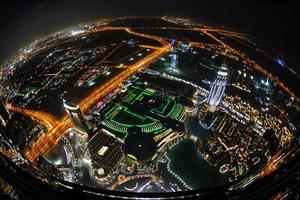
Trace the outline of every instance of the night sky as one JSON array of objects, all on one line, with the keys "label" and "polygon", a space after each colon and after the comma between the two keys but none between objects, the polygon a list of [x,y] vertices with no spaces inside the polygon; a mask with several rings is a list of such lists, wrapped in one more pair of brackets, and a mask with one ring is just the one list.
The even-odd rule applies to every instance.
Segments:
[{"label": "night sky", "polygon": [[75,25],[81,22],[88,22],[100,18],[107,17],[130,16],[160,16],[167,15],[191,18],[203,23],[227,27],[234,30],[251,34],[268,45],[280,51],[282,55],[286,56],[296,70],[300,73],[300,30],[300,4],[295,1],[284,0],[280,1],[270,0],[181,0],[91,0],[82,1],[74,0],[44,0],[34,1],[30,0],[22,1],[11,0],[9,1],[1,1],[0,6],[0,21],[1,25],[0,38],[0,61],[21,47],[28,44],[38,38],[52,33],[61,29]]}]

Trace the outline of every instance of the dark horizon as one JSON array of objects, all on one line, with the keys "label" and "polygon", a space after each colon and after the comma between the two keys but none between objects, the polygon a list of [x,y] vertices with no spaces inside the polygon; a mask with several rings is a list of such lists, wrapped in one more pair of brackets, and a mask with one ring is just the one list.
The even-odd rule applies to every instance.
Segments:
[{"label": "dark horizon", "polygon": [[118,0],[100,1],[91,0],[86,2],[76,0],[72,1],[67,0],[61,1],[48,1],[44,0],[40,1],[31,1],[24,2],[12,1],[2,3],[0,10],[2,31],[0,33],[0,63],[13,54],[19,49],[31,43],[36,39],[50,34],[65,28],[74,26],[83,22],[91,22],[97,19],[104,18],[110,18],[126,16],[146,16],[150,17],[167,15],[172,16],[190,18],[209,25],[221,26],[241,32],[249,33],[257,39],[262,41],[282,54],[292,65],[295,70],[300,72],[300,62],[298,59],[298,52],[300,52],[300,39],[298,36],[300,24],[299,23],[300,13],[298,12],[300,3],[292,1],[275,1],[265,0],[261,1],[257,0],[253,1],[247,0],[244,1],[232,0],[226,2],[218,0],[197,0],[185,1],[177,0],[173,1],[167,0],[163,2],[156,0],[142,2],[137,0],[122,1]]}]

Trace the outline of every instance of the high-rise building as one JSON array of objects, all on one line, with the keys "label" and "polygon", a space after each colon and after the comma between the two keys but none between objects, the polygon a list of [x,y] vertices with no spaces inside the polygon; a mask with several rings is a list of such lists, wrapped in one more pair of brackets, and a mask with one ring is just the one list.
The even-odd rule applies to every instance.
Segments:
[{"label": "high-rise building", "polygon": [[208,104],[210,113],[211,112],[213,112],[217,109],[216,108],[220,103],[223,97],[225,91],[228,78],[228,69],[225,63],[223,63],[219,69],[217,73],[217,77],[216,78],[212,84],[206,103]]},{"label": "high-rise building", "polygon": [[178,48],[178,42],[174,39],[172,39],[171,42],[172,51],[176,51]]},{"label": "high-rise building", "polygon": [[0,121],[3,126],[6,126],[7,123],[11,117],[10,113],[9,112],[6,108],[2,100],[0,98]]},{"label": "high-rise building", "polygon": [[81,111],[79,106],[65,100],[63,102],[64,107],[72,120],[75,127],[79,132],[79,139],[82,141],[86,141],[88,138],[89,129],[87,124]]},{"label": "high-rise building", "polygon": [[198,111],[198,114],[199,122],[203,128],[207,129],[211,129],[212,127],[215,123],[218,117],[218,112],[216,111],[224,95],[228,78],[228,69],[225,63],[223,63],[219,69],[217,73],[217,75],[214,81],[211,86],[210,91],[206,100],[204,104],[201,105]]},{"label": "high-rise building", "polygon": [[177,67],[178,59],[178,55],[174,53],[173,55],[172,53],[171,63],[171,67],[172,69],[176,69]]}]

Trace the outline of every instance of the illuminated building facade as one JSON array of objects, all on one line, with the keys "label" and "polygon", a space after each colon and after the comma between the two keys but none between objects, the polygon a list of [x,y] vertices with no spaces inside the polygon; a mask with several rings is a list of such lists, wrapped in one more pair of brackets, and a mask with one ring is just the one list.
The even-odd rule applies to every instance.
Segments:
[{"label": "illuminated building facade", "polygon": [[0,98],[0,121],[3,126],[6,126],[7,123],[10,118],[11,117],[9,112],[6,108],[4,104]]},{"label": "illuminated building facade", "polygon": [[171,45],[173,51],[175,48],[175,41],[176,43],[175,39],[172,39],[171,41]]},{"label": "illuminated building facade", "polygon": [[176,69],[177,67],[178,59],[178,55],[176,54],[172,54],[171,63],[171,67],[172,69]]},{"label": "illuminated building facade", "polygon": [[219,69],[217,73],[217,77],[216,78],[212,84],[212,86],[210,89],[210,91],[207,99],[206,102],[209,106],[209,110],[210,112],[214,112],[221,101],[225,91],[228,78],[228,71],[227,67],[225,63],[223,63],[221,67]]},{"label": "illuminated building facade", "polygon": [[79,133],[79,138],[82,142],[87,141],[88,137],[89,128],[85,121],[84,117],[81,111],[79,106],[72,103],[65,100],[64,100],[63,104],[65,109],[71,118],[74,125],[78,131]]},{"label": "illuminated building facade", "polygon": [[171,47],[172,51],[177,51],[178,49],[178,42],[174,39],[172,39],[171,42]]},{"label": "illuminated building facade", "polygon": [[216,112],[219,105],[222,100],[225,91],[228,78],[228,69],[225,63],[223,63],[219,69],[217,73],[217,77],[216,78],[212,84],[210,91],[204,105],[200,106],[198,113],[199,122],[203,128],[209,129],[213,126],[217,119],[217,112]]}]

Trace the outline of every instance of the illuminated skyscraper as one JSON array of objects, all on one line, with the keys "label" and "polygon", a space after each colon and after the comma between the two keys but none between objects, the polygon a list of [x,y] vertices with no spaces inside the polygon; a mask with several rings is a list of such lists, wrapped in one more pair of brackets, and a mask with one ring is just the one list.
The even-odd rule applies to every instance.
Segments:
[{"label": "illuminated skyscraper", "polygon": [[0,121],[3,126],[7,126],[6,125],[8,121],[11,117],[11,116],[9,112],[6,108],[4,104],[0,98]]},{"label": "illuminated skyscraper", "polygon": [[176,69],[178,61],[178,55],[174,53],[173,55],[172,53],[171,63],[171,67],[172,69]]},{"label": "illuminated skyscraper", "polygon": [[228,78],[228,71],[227,67],[225,63],[223,63],[221,67],[219,69],[217,73],[217,77],[216,78],[212,84],[206,103],[208,104],[210,113],[211,112],[214,112],[221,101],[223,97],[225,91]]},{"label": "illuminated skyscraper", "polygon": [[174,39],[172,39],[171,42],[172,51],[177,51],[178,49],[178,42]]},{"label": "illuminated skyscraper", "polygon": [[225,63],[223,63],[219,69],[217,73],[217,76],[211,86],[210,91],[206,100],[204,104],[200,106],[199,110],[198,111],[198,115],[199,121],[202,127],[208,129],[212,128],[218,117],[218,115],[217,108],[221,101],[224,95],[228,78],[228,71],[227,67]]},{"label": "illuminated skyscraper", "polygon": [[88,137],[88,134],[89,130],[88,126],[85,121],[84,117],[81,111],[80,112],[80,108],[78,105],[74,105],[74,104],[65,100],[62,102],[64,103],[64,107],[72,120],[75,127],[79,132],[79,139],[82,141],[87,141]]},{"label": "illuminated skyscraper", "polygon": [[175,39],[172,39],[171,41],[171,45],[173,51],[175,48],[175,41],[176,43]]}]

